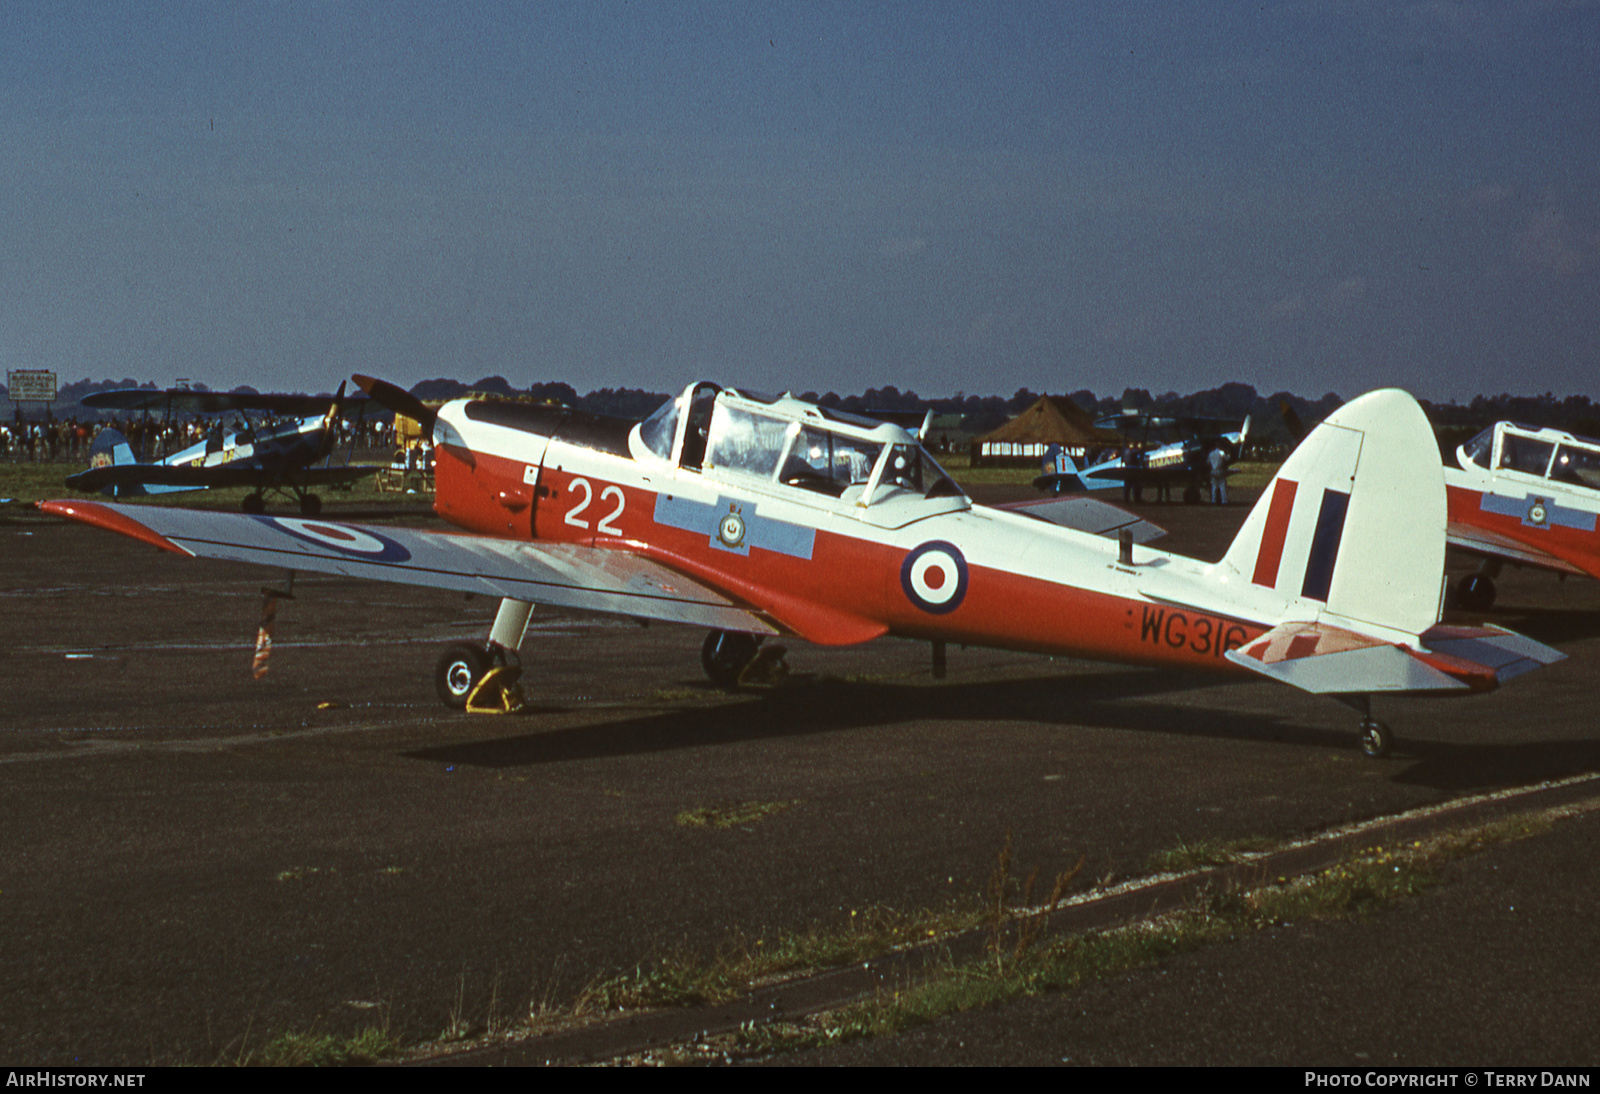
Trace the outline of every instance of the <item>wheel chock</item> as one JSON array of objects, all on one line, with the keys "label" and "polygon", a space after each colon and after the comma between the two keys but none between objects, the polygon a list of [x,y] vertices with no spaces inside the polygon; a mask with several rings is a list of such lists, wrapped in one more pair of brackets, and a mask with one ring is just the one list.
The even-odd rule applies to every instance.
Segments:
[{"label": "wheel chock", "polygon": [[468,713],[483,714],[506,714],[519,713],[526,708],[526,700],[517,681],[521,673],[521,666],[501,665],[490,668],[475,685],[467,697],[465,709]]}]

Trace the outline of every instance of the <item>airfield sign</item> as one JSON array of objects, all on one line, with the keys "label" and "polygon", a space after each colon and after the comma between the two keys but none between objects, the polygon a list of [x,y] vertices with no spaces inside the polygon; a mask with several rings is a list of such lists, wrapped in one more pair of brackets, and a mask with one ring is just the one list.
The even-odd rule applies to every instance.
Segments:
[{"label": "airfield sign", "polygon": [[52,370],[7,370],[7,385],[11,402],[55,402],[58,395],[57,376]]}]

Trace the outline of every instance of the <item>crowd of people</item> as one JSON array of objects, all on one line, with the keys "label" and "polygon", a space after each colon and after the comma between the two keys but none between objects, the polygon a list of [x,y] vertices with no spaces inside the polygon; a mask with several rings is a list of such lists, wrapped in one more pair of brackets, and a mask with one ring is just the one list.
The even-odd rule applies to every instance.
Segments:
[{"label": "crowd of people", "polygon": [[[257,418],[253,425],[238,416],[197,416],[184,420],[149,419],[143,415],[101,419],[57,418],[53,415],[30,419],[18,414],[10,422],[0,421],[0,460],[11,462],[43,462],[86,463],[95,438],[106,428],[116,428],[128,441],[136,457],[146,461],[163,459],[205,439],[220,426],[228,434],[268,431],[282,422]],[[347,449],[354,434],[356,450],[392,450],[395,444],[394,421],[386,416],[384,420],[363,420],[357,423],[341,422],[336,451]]]}]

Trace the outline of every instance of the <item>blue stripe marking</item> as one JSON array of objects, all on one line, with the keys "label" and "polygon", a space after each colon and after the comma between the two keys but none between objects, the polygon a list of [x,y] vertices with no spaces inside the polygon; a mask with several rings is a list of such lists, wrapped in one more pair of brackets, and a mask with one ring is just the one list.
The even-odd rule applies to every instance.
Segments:
[{"label": "blue stripe marking", "polygon": [[[815,529],[761,516],[758,505],[745,500],[719,497],[716,503],[708,504],[663,494],[657,494],[654,518],[658,524],[707,535],[710,548],[746,555],[754,547],[807,560],[812,559],[815,537]],[[738,547],[730,547],[719,538],[718,532],[722,519],[731,511],[731,507],[737,507],[744,521],[744,534]]]},{"label": "blue stripe marking", "polygon": [[1349,503],[1349,494],[1325,488],[1316,526],[1307,560],[1301,596],[1326,603],[1338,554]]},{"label": "blue stripe marking", "polygon": [[[1539,495],[1527,494],[1520,498],[1486,492],[1481,495],[1480,506],[1481,511],[1502,515],[1517,517],[1525,527],[1545,527],[1557,525],[1588,532],[1595,531],[1597,522],[1596,513],[1557,504]],[[1530,516],[1537,502],[1543,502],[1546,517],[1542,523],[1532,520]]]}]

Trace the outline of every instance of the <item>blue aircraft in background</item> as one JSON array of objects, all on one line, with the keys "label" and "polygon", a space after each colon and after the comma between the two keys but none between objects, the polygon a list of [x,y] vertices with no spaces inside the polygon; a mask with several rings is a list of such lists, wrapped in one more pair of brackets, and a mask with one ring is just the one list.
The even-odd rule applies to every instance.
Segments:
[{"label": "blue aircraft in background", "polygon": [[1053,494],[1124,487],[1126,494],[1137,498],[1146,486],[1166,491],[1181,487],[1185,503],[1199,502],[1213,473],[1212,453],[1220,453],[1219,463],[1224,475],[1227,467],[1238,459],[1248,441],[1250,421],[1187,416],[1155,415],[1126,411],[1096,420],[1095,427],[1115,430],[1125,438],[1122,448],[1096,463],[1085,459],[1083,466],[1055,445],[1046,453],[1044,473],[1034,480],[1035,487]]},{"label": "blue aircraft in background", "polygon": [[187,389],[110,391],[90,395],[81,402],[92,409],[143,413],[149,423],[152,411],[162,411],[169,427],[175,415],[237,415],[230,430],[219,417],[208,425],[205,439],[155,462],[139,462],[124,434],[113,428],[101,429],[90,449],[90,468],[65,480],[70,488],[118,497],[134,497],[210,488],[251,487],[240,507],[249,514],[265,509],[264,492],[274,491],[295,497],[303,515],[316,516],[322,504],[313,487],[349,484],[384,469],[380,466],[332,462],[339,420],[354,408],[359,418],[369,400],[364,397],[345,398],[343,383],[335,396],[205,392]]}]

